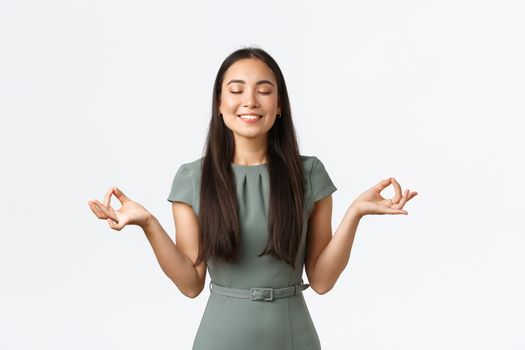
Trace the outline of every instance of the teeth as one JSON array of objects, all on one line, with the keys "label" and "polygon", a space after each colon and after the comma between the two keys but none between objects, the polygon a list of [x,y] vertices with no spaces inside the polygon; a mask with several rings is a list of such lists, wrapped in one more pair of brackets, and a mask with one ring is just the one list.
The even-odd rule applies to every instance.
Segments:
[{"label": "teeth", "polygon": [[256,115],[255,115],[240,115],[240,118],[245,119],[256,119],[260,117]]}]

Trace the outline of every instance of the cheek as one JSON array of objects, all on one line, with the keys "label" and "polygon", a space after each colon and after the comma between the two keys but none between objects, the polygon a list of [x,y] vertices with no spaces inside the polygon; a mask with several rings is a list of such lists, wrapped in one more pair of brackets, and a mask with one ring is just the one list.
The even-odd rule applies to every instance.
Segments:
[{"label": "cheek", "polygon": [[264,104],[266,108],[270,110],[277,109],[278,107],[278,103],[277,99],[273,98],[272,99],[268,99],[264,100]]},{"label": "cheek", "polygon": [[238,102],[235,96],[228,95],[230,96],[225,96],[221,98],[221,105],[226,108],[235,106]]}]

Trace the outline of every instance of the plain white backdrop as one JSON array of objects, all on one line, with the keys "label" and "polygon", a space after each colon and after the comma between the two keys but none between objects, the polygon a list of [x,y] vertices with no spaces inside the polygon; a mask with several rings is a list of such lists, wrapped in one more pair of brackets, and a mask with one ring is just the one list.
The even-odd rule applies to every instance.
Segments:
[{"label": "plain white backdrop", "polygon": [[[232,51],[251,44],[265,49],[277,60],[285,76],[302,154],[319,156],[338,189],[334,194],[333,232],[356,196],[386,177],[394,176],[403,187],[420,193],[405,206],[410,215],[366,216],[360,223],[349,262],[333,290],[322,296],[307,288],[304,295],[324,349],[394,350],[425,349],[525,349],[525,233],[523,222],[525,83],[525,4],[521,1],[369,1],[365,2],[243,1],[0,1],[0,9],[0,216],[0,349],[190,349],[210,292],[207,288],[195,299],[186,298],[162,272],[142,230],[134,225],[117,233],[90,211],[87,200],[102,196],[113,185],[154,213],[173,239],[175,231],[168,195],[175,172],[182,163],[200,158],[211,112],[212,85],[221,61]],[[390,187],[382,193],[391,197],[395,191]]]}]

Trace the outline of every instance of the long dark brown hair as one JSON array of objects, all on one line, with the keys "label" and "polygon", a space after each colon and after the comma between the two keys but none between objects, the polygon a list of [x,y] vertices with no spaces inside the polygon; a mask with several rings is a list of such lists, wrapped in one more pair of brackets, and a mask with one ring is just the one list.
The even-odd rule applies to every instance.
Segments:
[{"label": "long dark brown hair", "polygon": [[195,265],[212,257],[232,263],[238,259],[239,247],[241,239],[238,206],[234,175],[231,165],[235,151],[235,144],[232,131],[226,126],[222,118],[218,117],[221,92],[225,72],[232,64],[241,59],[252,58],[261,60],[273,71],[277,83],[278,101],[281,111],[281,117],[276,119],[274,124],[268,132],[267,165],[269,174],[270,186],[268,218],[268,239],[266,247],[258,256],[269,254],[288,263],[294,268],[303,227],[303,208],[304,192],[303,167],[292,119],[289,99],[283,75],[275,60],[266,52],[260,48],[246,47],[231,53],[223,62],[218,71],[213,88],[212,111],[207,138],[204,146],[200,190],[200,209],[199,213],[200,233],[199,254]]}]

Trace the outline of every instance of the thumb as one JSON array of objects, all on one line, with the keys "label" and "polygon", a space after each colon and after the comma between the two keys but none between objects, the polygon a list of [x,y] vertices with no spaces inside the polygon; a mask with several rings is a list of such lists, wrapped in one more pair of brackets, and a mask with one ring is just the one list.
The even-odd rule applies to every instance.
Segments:
[{"label": "thumb", "polygon": [[408,215],[408,212],[404,210],[398,209],[391,209],[389,208],[385,210],[386,215],[387,214],[401,214]]},{"label": "thumb", "polygon": [[119,223],[115,223],[112,219],[108,218],[107,221],[110,227],[115,230],[120,231],[125,225],[124,220],[120,220],[120,222]]}]

